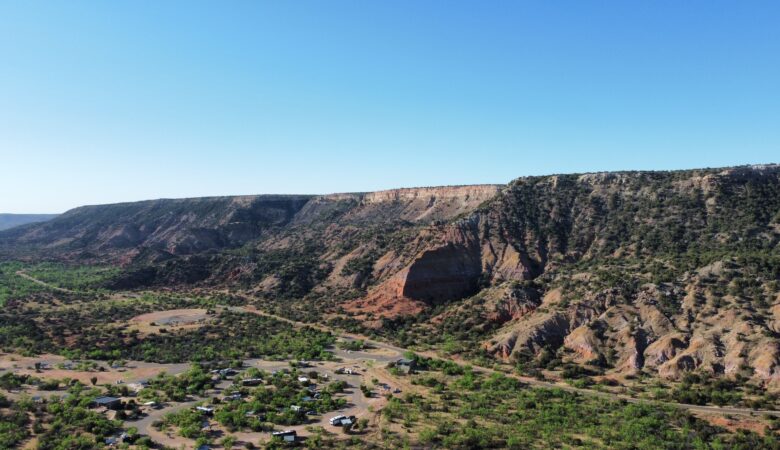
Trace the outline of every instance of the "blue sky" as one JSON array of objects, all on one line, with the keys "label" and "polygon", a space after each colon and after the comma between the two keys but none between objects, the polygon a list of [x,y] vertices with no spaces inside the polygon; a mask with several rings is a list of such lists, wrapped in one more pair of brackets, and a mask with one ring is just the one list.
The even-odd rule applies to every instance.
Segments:
[{"label": "blue sky", "polygon": [[780,2],[694,1],[491,1],[215,1],[0,2],[0,212],[60,212],[78,205],[168,197],[263,193],[319,193],[373,190],[406,186],[505,182],[522,175],[628,169],[668,169],[780,162]]}]

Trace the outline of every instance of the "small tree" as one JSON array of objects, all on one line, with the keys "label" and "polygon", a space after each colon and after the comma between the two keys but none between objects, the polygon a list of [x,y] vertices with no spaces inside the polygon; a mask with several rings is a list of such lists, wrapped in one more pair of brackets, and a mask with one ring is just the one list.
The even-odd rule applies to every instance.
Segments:
[{"label": "small tree", "polygon": [[233,436],[226,436],[226,437],[222,439],[221,443],[223,447],[227,450],[231,450],[236,442],[236,438]]}]

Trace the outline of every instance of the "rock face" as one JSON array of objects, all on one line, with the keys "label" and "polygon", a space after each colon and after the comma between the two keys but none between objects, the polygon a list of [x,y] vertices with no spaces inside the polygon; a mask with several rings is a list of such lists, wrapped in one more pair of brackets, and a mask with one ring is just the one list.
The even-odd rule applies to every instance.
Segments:
[{"label": "rock face", "polygon": [[369,293],[366,297],[346,306],[350,311],[361,313],[371,312],[380,317],[397,317],[402,310],[407,314],[416,314],[428,306],[453,299],[462,298],[477,291],[477,281],[481,272],[480,262],[478,257],[453,244],[448,244],[423,251],[413,259],[411,263]]},{"label": "rock face", "polygon": [[[562,352],[564,360],[581,364],[594,363],[618,373],[645,371],[675,380],[687,371],[700,371],[719,376],[747,376],[771,388],[778,383],[778,281],[780,277],[780,171],[775,165],[763,167],[669,173],[618,173],[547,177],[517,180],[472,214],[431,230],[424,244],[394,276],[379,284],[354,306],[357,314],[363,307],[388,317],[398,312],[381,306],[405,300],[418,301],[408,312],[415,315],[430,305],[471,296],[470,286],[500,286],[508,282],[535,280],[539,285],[536,297],[556,297],[549,305],[532,303],[510,313],[506,303],[495,301],[476,306],[469,300],[462,304],[483,310],[471,314],[500,326],[484,340],[483,349],[506,361],[534,358],[543,351]],[[701,250],[752,255],[746,258],[697,259]],[[587,265],[589,272],[577,273],[571,268]],[[409,277],[417,269],[424,269],[420,277]],[[448,320],[447,312],[435,322]],[[419,263],[430,257],[430,264]]]},{"label": "rock face", "polygon": [[498,194],[503,186],[497,185],[475,185],[473,186],[456,186],[397,189],[366,193],[344,194],[331,194],[312,198],[295,218],[296,223],[311,223],[340,213],[338,222],[365,225],[392,222],[405,222],[429,224],[436,221],[447,221],[462,214],[469,213]]},{"label": "rock face", "polygon": [[79,208],[46,223],[30,225],[0,233],[0,252],[16,257],[28,255],[126,264],[123,288],[165,284],[236,285],[271,298],[348,316],[374,326],[404,316],[425,316],[430,310],[444,311],[419,326],[448,326],[480,336],[483,350],[506,361],[529,360],[553,353],[567,362],[596,365],[616,373],[646,372],[673,379],[692,369],[717,375],[749,377],[771,387],[780,384],[780,286],[780,167],[764,166],[667,172],[625,172],[519,178],[505,186],[459,186],[317,196],[260,196],[158,201]]},{"label": "rock face", "polygon": [[394,204],[400,206],[395,212],[400,219],[415,222],[435,220],[446,220],[462,214],[469,213],[485,202],[493,198],[499,193],[501,186],[497,185],[473,185],[471,186],[460,186],[398,189],[368,193],[363,196],[362,201],[365,209],[370,210],[374,207],[385,208],[387,204]]},{"label": "rock face", "polygon": [[481,273],[479,259],[453,244],[439,247],[424,251],[402,272],[403,278],[401,295],[413,299],[433,302],[462,297],[476,290],[476,279]]}]

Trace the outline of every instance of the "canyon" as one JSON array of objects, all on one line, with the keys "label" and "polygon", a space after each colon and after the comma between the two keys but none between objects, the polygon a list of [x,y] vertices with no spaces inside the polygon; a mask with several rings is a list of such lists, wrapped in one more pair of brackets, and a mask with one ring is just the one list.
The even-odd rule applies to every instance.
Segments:
[{"label": "canyon", "polygon": [[456,331],[472,350],[506,363],[543,366],[548,358],[593,368],[620,379],[644,374],[674,381],[691,372],[749,380],[771,390],[780,388],[780,166],[763,165],[665,172],[621,172],[523,177],[504,185],[408,188],[377,192],[322,195],[268,195],[161,200],[77,208],[47,222],[23,225],[0,233],[0,256],[8,259],[57,261],[72,264],[101,264],[122,267],[107,287],[130,290],[164,286],[242,290],[282,305],[347,318],[379,332],[393,323],[421,318],[408,328],[420,336]]}]

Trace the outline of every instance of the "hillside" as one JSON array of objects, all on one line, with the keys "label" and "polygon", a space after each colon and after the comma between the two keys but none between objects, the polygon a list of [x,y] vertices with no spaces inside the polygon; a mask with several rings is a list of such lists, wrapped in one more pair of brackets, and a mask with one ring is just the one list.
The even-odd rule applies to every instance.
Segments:
[{"label": "hillside", "polygon": [[12,214],[0,213],[0,231],[12,228],[18,226],[30,223],[41,222],[47,221],[57,216],[56,214]]},{"label": "hillside", "polygon": [[8,231],[0,237],[0,242],[10,243],[16,253],[24,250],[39,251],[45,247],[47,253],[63,258],[92,258],[114,262],[125,262],[141,257],[152,261],[172,256],[196,253],[214,249],[223,249],[239,245],[262,235],[263,231],[271,227],[286,224],[309,198],[304,196],[248,196],[244,197],[205,198],[173,200],[157,200],[98,206],[85,206],[68,211],[52,221]]},{"label": "hillside", "polygon": [[505,186],[469,186],[403,189],[373,193],[314,196],[256,196],[153,201],[77,208],[47,223],[34,224],[0,233],[0,251],[9,259],[48,259],[121,265],[124,269],[106,285],[116,289],[152,287],[213,288],[226,286],[260,297],[275,311],[304,320],[336,322],[382,334],[401,343],[445,347],[469,357],[491,358],[533,371],[554,371],[575,365],[590,373],[625,379],[643,374],[679,381],[688,371],[737,379],[774,389],[780,386],[780,166],[761,166],[664,172],[621,172],[519,178]]},{"label": "hillside", "polygon": [[780,172],[777,165],[747,168],[663,173],[622,173],[557,176],[520,179],[512,183],[493,201],[467,216],[436,229],[434,239],[407,264],[349,308],[363,319],[367,310],[385,316],[406,301],[417,314],[444,302],[449,305],[432,317],[424,317],[410,329],[419,338],[449,336],[461,341],[477,338],[486,353],[504,361],[541,368],[569,363],[591,366],[595,371],[625,376],[648,373],[675,380],[690,371],[748,379],[777,390],[780,385],[780,348],[778,340],[780,317]]}]

